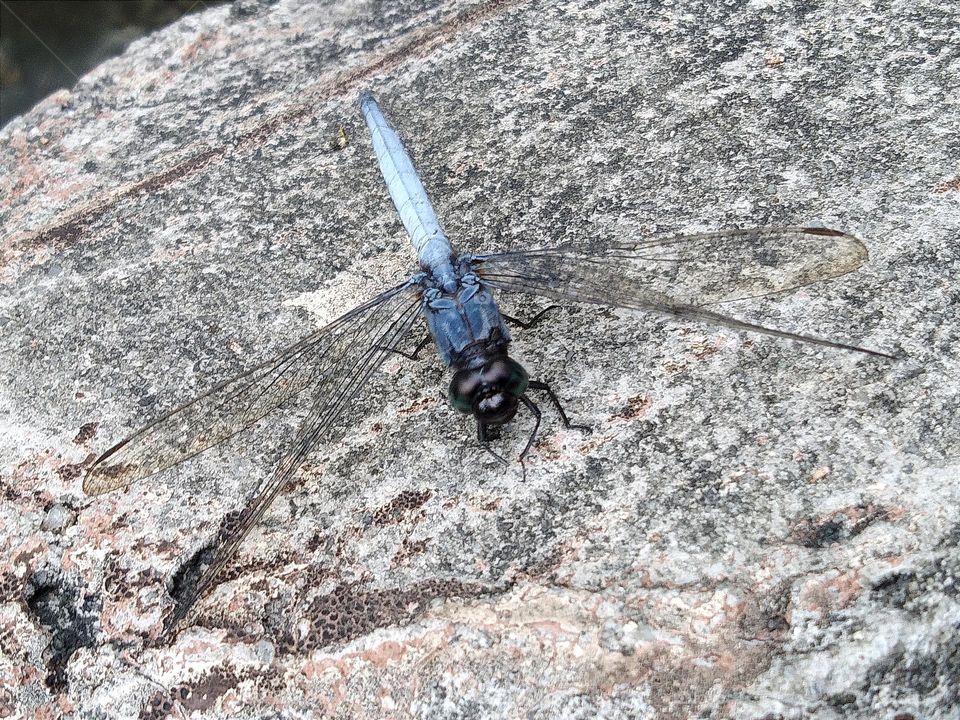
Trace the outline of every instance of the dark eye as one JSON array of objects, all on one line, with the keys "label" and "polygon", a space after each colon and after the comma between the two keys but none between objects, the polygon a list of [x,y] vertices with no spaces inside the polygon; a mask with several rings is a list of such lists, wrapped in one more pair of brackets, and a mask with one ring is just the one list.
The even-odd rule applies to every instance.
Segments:
[{"label": "dark eye", "polygon": [[458,411],[470,414],[473,410],[473,397],[482,382],[482,371],[478,369],[465,369],[457,372],[452,379],[448,391],[448,398],[451,405]]},{"label": "dark eye", "polygon": [[508,357],[501,357],[487,364],[483,370],[483,384],[500,389],[513,396],[517,397],[526,391],[529,381],[529,376],[525,369],[516,361]]},{"label": "dark eye", "polygon": [[451,381],[448,393],[449,402],[457,410],[464,413],[474,413],[481,422],[489,424],[499,424],[509,421],[515,414],[517,407],[517,398],[524,393],[528,385],[529,379],[527,372],[519,363],[504,355],[493,358],[481,367],[457,370]]},{"label": "dark eye", "polygon": [[518,363],[511,359],[511,372],[509,380],[505,388],[511,395],[518,397],[526,391],[529,381],[529,376],[526,370]]}]

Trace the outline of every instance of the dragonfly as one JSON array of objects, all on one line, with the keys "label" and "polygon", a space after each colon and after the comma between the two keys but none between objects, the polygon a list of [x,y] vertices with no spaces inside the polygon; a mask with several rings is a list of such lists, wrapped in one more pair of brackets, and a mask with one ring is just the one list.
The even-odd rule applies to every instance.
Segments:
[{"label": "dragonfly", "polygon": [[432,340],[441,362],[452,371],[448,392],[449,404],[458,412],[475,417],[479,444],[490,450],[491,430],[512,421],[522,406],[530,412],[534,424],[519,461],[531,450],[543,415],[531,393],[544,392],[566,427],[573,427],[551,385],[535,378],[509,354],[511,334],[494,292],[530,294],[558,302],[575,302],[653,313],[888,359],[897,355],[832,340],[763,326],[728,316],[709,306],[724,302],[779,293],[857,270],[868,257],[867,248],[855,236],[824,227],[786,227],[740,229],[639,240],[598,249],[575,243],[537,249],[457,255],[439,221],[405,146],[369,90],[359,95],[359,104],[386,187],[417,255],[420,270],[283,350],[280,354],[163,415],[101,454],[87,470],[82,487],[88,495],[98,495],[155,475],[230,438],[296,398],[306,396],[310,408],[273,473],[262,480],[232,523],[226,523],[211,559],[170,615],[167,632],[174,632],[196,602],[210,590],[249,533],[314,449],[348,418],[351,405],[386,359],[399,352],[415,327],[426,325],[426,342]]}]

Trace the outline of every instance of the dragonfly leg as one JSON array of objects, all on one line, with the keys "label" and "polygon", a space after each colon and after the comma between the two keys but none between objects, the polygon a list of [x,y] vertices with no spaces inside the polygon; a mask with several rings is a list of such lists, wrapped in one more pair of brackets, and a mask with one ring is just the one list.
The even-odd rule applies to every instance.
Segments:
[{"label": "dragonfly leg", "polygon": [[542,414],[538,406],[523,393],[519,398],[535,417],[535,425],[525,446],[519,457],[521,466],[525,457],[531,448],[536,438],[541,422]]},{"label": "dragonfly leg", "polygon": [[432,339],[428,332],[415,348],[411,354],[398,349],[380,346],[374,346],[376,349],[389,351],[414,361],[419,361],[419,353],[429,344]]},{"label": "dragonfly leg", "polygon": [[551,305],[538,313],[528,320],[524,321],[501,312],[501,316],[510,323],[524,329],[529,329],[539,324],[545,314],[552,310],[559,308],[559,305]]},{"label": "dragonfly leg", "polygon": [[589,426],[576,424],[572,424],[566,414],[559,399],[550,386],[550,385],[544,382],[530,380],[527,388],[545,391],[556,408],[561,419],[567,429],[576,429],[588,432],[593,431]]},{"label": "dragonfly leg", "polygon": [[478,434],[478,440],[484,449],[498,461],[505,465],[509,465],[509,462],[502,456],[494,451],[490,446],[490,438],[488,434],[489,426],[479,421],[477,426]]}]

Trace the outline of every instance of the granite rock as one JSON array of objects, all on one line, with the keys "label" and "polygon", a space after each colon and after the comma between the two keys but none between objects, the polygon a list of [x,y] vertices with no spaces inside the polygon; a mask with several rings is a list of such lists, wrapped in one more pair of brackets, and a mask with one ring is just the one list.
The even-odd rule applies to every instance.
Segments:
[{"label": "granite rock", "polygon": [[[0,142],[0,717],[739,718],[956,718],[960,712],[960,400],[957,353],[960,342],[960,10],[948,3],[736,1],[702,2],[436,3],[245,2],[200,12],[142,40],[3,128]],[[740,318],[905,353],[898,363],[638,314],[569,306],[515,338],[516,355],[536,376],[553,382],[573,419],[594,428],[589,436],[563,427],[550,412],[525,469],[500,466],[475,446],[473,426],[443,401],[447,377],[435,360],[390,359],[351,408],[344,434],[322,445],[242,547],[230,571],[172,643],[158,638],[186,575],[200,565],[221,526],[271,466],[304,412],[296,406],[196,459],[121,492],[86,499],[80,477],[94,457],[145,421],[261,360],[412,271],[412,253],[380,181],[355,100],[361,88],[371,87],[407,141],[451,237],[463,250],[542,246],[741,226],[818,223],[855,233],[872,254],[861,271],[827,283],[725,308]],[[520,421],[498,440],[504,454],[518,453],[530,427]],[[539,301],[504,297],[504,309],[522,316],[543,307]]]}]

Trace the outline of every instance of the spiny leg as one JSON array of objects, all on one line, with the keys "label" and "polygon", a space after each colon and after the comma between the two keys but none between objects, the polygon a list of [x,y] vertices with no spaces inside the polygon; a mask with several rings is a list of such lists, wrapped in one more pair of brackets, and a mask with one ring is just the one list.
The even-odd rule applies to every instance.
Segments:
[{"label": "spiny leg", "polygon": [[560,307],[559,305],[552,305],[539,312],[530,319],[526,321],[521,320],[501,312],[502,317],[509,322],[521,328],[526,329],[532,328],[539,323],[547,312]]},{"label": "spiny leg", "polygon": [[536,438],[541,422],[542,414],[538,406],[523,393],[519,398],[535,417],[535,425],[525,446],[519,457],[520,464],[523,466],[523,460],[532,446]]},{"label": "spiny leg", "polygon": [[545,391],[556,408],[561,419],[564,425],[567,429],[578,429],[589,433],[593,430],[587,425],[572,424],[568,418],[558,398],[548,383],[540,381],[534,381],[532,380],[528,382],[528,388]]},{"label": "spiny leg", "polygon": [[509,465],[509,462],[505,458],[494,451],[490,446],[490,439],[487,434],[489,426],[486,424],[478,421],[477,427],[478,433],[478,440],[485,450],[498,461],[505,465]]},{"label": "spiny leg", "polygon": [[375,346],[373,347],[379,350],[385,350],[397,354],[414,361],[419,361],[419,354],[427,344],[431,342],[432,338],[428,332],[423,339],[418,344],[411,354],[398,349],[379,346]]}]

